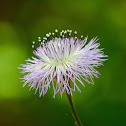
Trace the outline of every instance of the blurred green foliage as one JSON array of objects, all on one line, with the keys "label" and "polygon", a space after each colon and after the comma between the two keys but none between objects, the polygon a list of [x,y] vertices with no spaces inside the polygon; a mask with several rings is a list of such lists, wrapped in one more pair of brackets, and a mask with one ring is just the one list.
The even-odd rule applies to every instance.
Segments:
[{"label": "blurred green foliage", "polygon": [[61,30],[70,29],[78,31],[78,37],[82,34],[85,36],[89,36],[89,41],[92,37],[97,36],[100,38],[101,48],[105,48],[104,51],[108,56],[109,60],[104,63],[104,67],[97,68],[101,75],[98,79],[94,78],[95,85],[89,85],[85,83],[86,87],[84,88],[80,85],[81,93],[77,92],[73,94],[76,107],[81,120],[84,126],[125,126],[126,124],[125,120],[126,116],[126,69],[125,65],[126,59],[126,36],[125,38],[126,30],[126,1],[124,0],[116,1],[118,0],[77,0],[66,0],[62,1],[58,0],[24,0],[20,1],[14,0],[6,0],[0,2],[0,126],[34,126],[38,125],[47,126],[65,126],[63,125],[73,126],[74,122],[67,101],[65,94],[64,94],[62,99],[58,93],[55,99],[52,98],[53,94],[53,90],[51,88],[44,97],[38,97],[38,94],[34,95],[34,90],[29,92],[29,87],[22,88],[23,83],[20,82],[19,78],[23,76],[18,69],[19,64],[25,64],[25,59],[29,58],[33,55],[31,45],[33,40],[37,40],[38,36],[44,37],[47,32],[52,32],[56,29]]}]

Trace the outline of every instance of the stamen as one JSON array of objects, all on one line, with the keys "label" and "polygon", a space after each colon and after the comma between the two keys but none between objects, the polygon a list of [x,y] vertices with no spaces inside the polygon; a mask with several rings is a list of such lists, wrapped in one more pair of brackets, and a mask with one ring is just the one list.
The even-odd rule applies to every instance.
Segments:
[{"label": "stamen", "polygon": [[64,33],[65,34],[68,32],[65,30]]},{"label": "stamen", "polygon": [[60,32],[60,36],[62,36],[62,32]]},{"label": "stamen", "polygon": [[57,28],[56,30],[55,28],[55,32],[58,32]]},{"label": "stamen", "polygon": [[56,38],[57,36],[58,30],[56,28],[55,33]]},{"label": "stamen", "polygon": [[72,32],[72,30],[68,30],[70,31],[71,34]]},{"label": "stamen", "polygon": [[69,32],[71,31],[67,29],[67,32]]},{"label": "stamen", "polygon": [[46,37],[49,37],[51,35],[47,34],[46,33]]},{"label": "stamen", "polygon": [[75,31],[74,34],[77,34],[77,31]]},{"label": "stamen", "polygon": [[42,38],[45,40],[47,40],[47,38],[45,37]]},{"label": "stamen", "polygon": [[38,41],[41,42],[41,37],[38,37]]},{"label": "stamen", "polygon": [[32,49],[33,48],[36,46],[32,45]]},{"label": "stamen", "polygon": [[[43,37],[43,40],[41,40],[41,37],[38,37],[38,40],[40,45],[43,45],[45,42],[50,41],[52,39],[54,41],[57,40],[58,38],[59,37],[59,39],[66,38],[66,41],[67,39],[70,39],[71,36],[72,35],[72,30],[67,29],[67,30],[62,30],[61,32],[59,32],[59,36],[56,35],[58,34],[58,30],[57,29],[55,29],[55,33],[52,33],[50,32],[46,34],[46,37]],[[77,40],[77,37],[76,37],[77,31],[74,32],[74,40],[76,41]],[[35,48],[36,47],[35,42],[33,41],[33,45],[32,48]],[[83,38],[83,35],[81,35],[81,40]],[[60,37],[59,36],[60,36]]]},{"label": "stamen", "polygon": [[64,33],[66,39],[67,36],[67,31],[65,29]]},{"label": "stamen", "polygon": [[81,37],[81,41],[83,37],[83,36],[82,34]]},{"label": "stamen", "polygon": [[38,37],[38,39],[41,39],[41,37]]}]

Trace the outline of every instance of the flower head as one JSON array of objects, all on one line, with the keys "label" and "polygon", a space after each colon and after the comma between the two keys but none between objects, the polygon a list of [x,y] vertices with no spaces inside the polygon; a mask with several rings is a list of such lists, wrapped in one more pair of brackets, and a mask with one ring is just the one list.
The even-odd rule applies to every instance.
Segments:
[{"label": "flower head", "polygon": [[[59,30],[55,30],[55,33],[52,33],[46,34],[46,37],[43,37],[43,41],[42,42],[41,37],[38,37],[39,44],[39,48],[37,46],[33,52],[36,57],[32,57],[32,59],[28,59],[26,64],[23,64],[21,68],[18,69],[22,69],[22,73],[26,73],[28,74],[23,77],[25,78],[22,78],[25,83],[24,82],[23,88],[27,83],[31,88],[35,89],[35,94],[39,89],[39,96],[43,95],[44,96],[47,92],[50,87],[53,87],[54,93],[54,97],[59,91],[61,95],[61,97],[65,89],[68,94],[68,95],[72,95],[72,91],[74,91],[77,89],[80,93],[81,91],[78,86],[76,82],[77,81],[78,81],[84,86],[85,86],[83,81],[81,80],[84,80],[89,83],[94,84],[93,80],[94,76],[98,78],[99,73],[95,68],[101,65],[103,65],[103,61],[108,60],[103,57],[107,57],[107,55],[104,55],[103,49],[99,49],[100,43],[97,43],[98,40],[97,37],[91,39],[88,44],[87,41],[88,36],[83,39],[83,35],[79,40],[76,36],[77,32],[75,30],[74,35],[74,37],[71,37],[72,30],[68,30],[60,32],[60,37],[57,37],[58,31]],[[35,43],[34,41],[32,46],[33,48],[35,47]],[[70,82],[72,82],[71,84],[70,86]]]}]

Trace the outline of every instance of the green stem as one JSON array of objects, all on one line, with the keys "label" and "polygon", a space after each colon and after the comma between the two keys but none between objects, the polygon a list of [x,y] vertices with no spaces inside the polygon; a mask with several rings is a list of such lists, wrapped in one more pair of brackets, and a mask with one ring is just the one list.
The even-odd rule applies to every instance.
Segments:
[{"label": "green stem", "polygon": [[72,96],[67,94],[67,91],[66,93],[68,100],[69,104],[72,114],[73,117],[75,121],[75,126],[82,126],[82,124],[80,120],[78,115],[77,114],[75,106],[73,100]]}]

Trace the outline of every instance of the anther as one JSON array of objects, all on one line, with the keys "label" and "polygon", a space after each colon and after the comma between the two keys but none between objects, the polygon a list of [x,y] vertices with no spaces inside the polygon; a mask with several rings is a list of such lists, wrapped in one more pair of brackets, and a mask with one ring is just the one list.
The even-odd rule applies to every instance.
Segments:
[{"label": "anther", "polygon": [[57,36],[57,34],[58,30],[56,28],[55,33],[56,38]]},{"label": "anther", "polygon": [[81,41],[83,37],[83,36],[82,34],[81,37]]},{"label": "anther", "polygon": [[38,37],[38,39],[41,39],[41,37]]},{"label": "anther", "polygon": [[65,30],[64,33],[65,34],[68,32]]},{"label": "anther", "polygon": [[57,28],[55,31],[56,32],[58,32]]},{"label": "anther", "polygon": [[46,33],[46,37],[49,37],[51,35],[47,34]]},{"label": "anther", "polygon": [[75,43],[77,41],[77,37],[75,35]]},{"label": "anther", "polygon": [[41,42],[41,37],[38,37],[38,41]]},{"label": "anther", "polygon": [[60,36],[62,36],[62,32],[60,32]]},{"label": "anther", "polygon": [[77,31],[73,32],[76,34],[77,34]]},{"label": "anther", "polygon": [[69,30],[70,34],[72,31],[73,30]]},{"label": "anther", "polygon": [[67,36],[67,31],[65,29],[64,33],[66,39]]},{"label": "anther", "polygon": [[45,37],[42,38],[45,40],[47,40],[47,38]]},{"label": "anther", "polygon": [[36,46],[32,45],[32,49],[33,48]]}]

